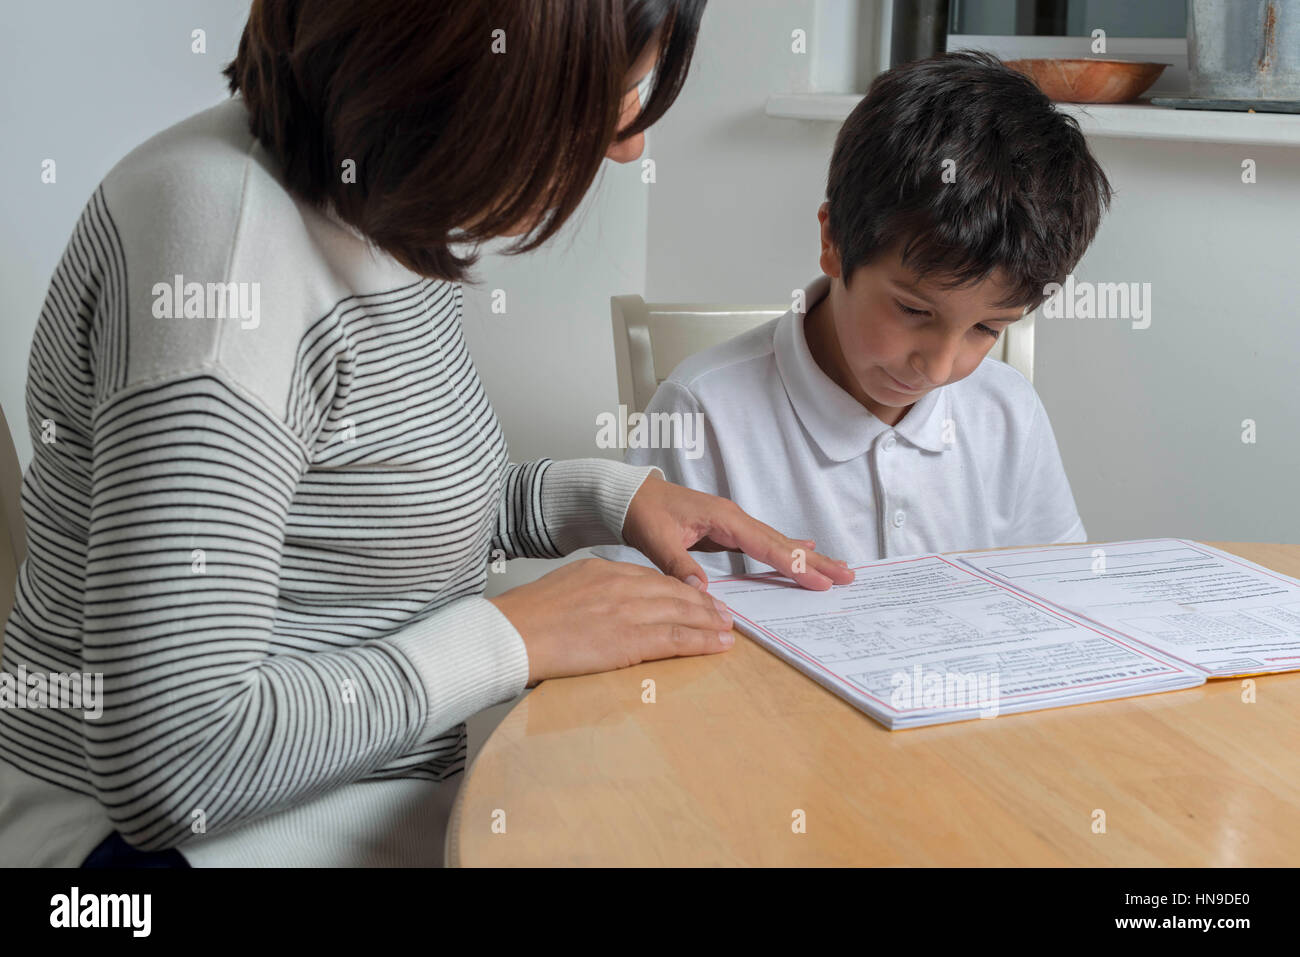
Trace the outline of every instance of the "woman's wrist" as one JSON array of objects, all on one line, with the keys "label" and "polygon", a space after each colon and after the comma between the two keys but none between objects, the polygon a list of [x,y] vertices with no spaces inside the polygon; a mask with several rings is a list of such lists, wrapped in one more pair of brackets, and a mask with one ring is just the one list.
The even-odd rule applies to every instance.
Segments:
[{"label": "woman's wrist", "polygon": [[564,555],[579,548],[600,545],[624,544],[623,526],[631,502],[651,473],[663,474],[656,467],[631,465],[606,459],[590,458],[551,462],[542,479],[541,510],[548,534]]}]

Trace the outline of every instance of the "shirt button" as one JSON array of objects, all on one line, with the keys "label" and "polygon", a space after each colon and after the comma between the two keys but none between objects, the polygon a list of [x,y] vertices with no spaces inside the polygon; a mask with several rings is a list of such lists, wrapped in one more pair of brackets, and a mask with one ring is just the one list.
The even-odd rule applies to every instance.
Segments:
[{"label": "shirt button", "polygon": [[891,433],[883,440],[883,450],[891,450],[896,444],[895,436]]},{"label": "shirt button", "polygon": [[903,510],[899,510],[894,513],[893,520],[894,527],[901,527],[905,521],[905,514]]}]

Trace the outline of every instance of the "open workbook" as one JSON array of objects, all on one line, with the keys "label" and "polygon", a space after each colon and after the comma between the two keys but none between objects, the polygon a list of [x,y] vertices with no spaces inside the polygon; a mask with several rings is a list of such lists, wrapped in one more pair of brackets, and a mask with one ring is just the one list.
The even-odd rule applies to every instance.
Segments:
[{"label": "open workbook", "polygon": [[1214,678],[1300,669],[1300,581],[1202,543],[1171,538],[1095,544],[908,556],[854,565],[856,581],[824,592],[808,591],[775,574],[715,580],[708,591],[729,606],[741,631],[892,730],[1187,688]]}]

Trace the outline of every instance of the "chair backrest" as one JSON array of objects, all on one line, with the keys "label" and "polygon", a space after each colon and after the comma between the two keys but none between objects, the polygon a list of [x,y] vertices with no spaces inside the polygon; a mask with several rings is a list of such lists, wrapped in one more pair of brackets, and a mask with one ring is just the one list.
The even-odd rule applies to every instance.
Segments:
[{"label": "chair backrest", "polygon": [[631,411],[643,412],[658,386],[681,361],[698,352],[731,339],[788,311],[789,304],[750,306],[699,304],[647,303],[639,295],[611,296],[611,305],[619,401]]},{"label": "chair backrest", "polygon": [[[630,411],[644,411],[659,384],[686,358],[713,345],[723,342],[789,311],[789,304],[749,306],[710,304],[647,303],[639,295],[611,296],[611,306],[619,400]],[[1033,383],[1034,312],[1007,328],[990,355],[1013,366]]]},{"label": "chair backrest", "polygon": [[1034,380],[1034,325],[1038,310],[1034,310],[1006,328],[991,354],[1016,369],[1032,384]]},{"label": "chair backrest", "polygon": [[13,602],[18,568],[23,562],[26,552],[25,528],[21,507],[21,471],[11,435],[2,409],[0,409],[0,637]]}]

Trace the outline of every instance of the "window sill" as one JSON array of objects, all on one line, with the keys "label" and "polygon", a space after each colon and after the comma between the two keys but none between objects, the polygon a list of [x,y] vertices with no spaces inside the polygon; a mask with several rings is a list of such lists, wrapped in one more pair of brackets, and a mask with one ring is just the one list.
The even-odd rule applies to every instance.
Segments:
[{"label": "window sill", "polygon": [[[1130,104],[1058,104],[1058,109],[1075,117],[1086,135],[1104,138],[1129,138],[1275,146],[1300,146],[1300,115],[1172,109],[1139,102]],[[861,94],[806,94],[774,94],[767,98],[765,113],[773,117],[842,122],[862,98]]]}]

